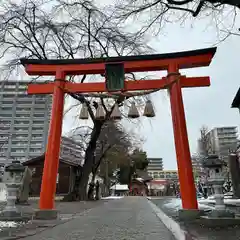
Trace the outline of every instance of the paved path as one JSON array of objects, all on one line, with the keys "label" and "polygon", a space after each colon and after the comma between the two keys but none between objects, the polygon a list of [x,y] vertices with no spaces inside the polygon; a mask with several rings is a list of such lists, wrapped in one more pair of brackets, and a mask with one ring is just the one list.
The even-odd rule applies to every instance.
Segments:
[{"label": "paved path", "polygon": [[145,197],[127,197],[119,200],[111,200],[98,207],[92,209],[85,214],[80,215],[76,218],[70,221],[46,230],[34,236],[23,238],[27,240],[174,240],[173,236],[160,220],[156,216]]},{"label": "paved path", "polygon": [[[99,200],[101,201],[73,202],[61,202],[57,201],[55,204],[56,208],[59,212],[59,216],[61,220],[49,221],[31,221],[26,224],[21,224],[14,227],[8,227],[8,225],[0,221],[0,240],[10,240],[22,238],[34,235],[40,232],[57,225],[62,224],[70,220],[83,214],[90,209],[103,205],[107,200]],[[29,215],[34,215],[34,211],[38,208],[38,201],[29,201],[30,205],[28,206],[24,206],[18,205],[18,207],[22,213]],[[1,202],[0,205],[0,210],[4,207],[6,203]]]}]

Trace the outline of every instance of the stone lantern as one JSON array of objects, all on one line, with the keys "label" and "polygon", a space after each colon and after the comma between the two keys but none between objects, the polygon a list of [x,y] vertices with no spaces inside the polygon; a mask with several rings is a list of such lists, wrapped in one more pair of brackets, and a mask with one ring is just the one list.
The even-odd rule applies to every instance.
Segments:
[{"label": "stone lantern", "polygon": [[211,185],[214,191],[215,205],[215,210],[213,210],[210,214],[211,216],[218,217],[230,217],[234,214],[227,211],[224,202],[223,185],[225,181],[224,176],[224,167],[227,164],[216,155],[209,155],[203,162],[203,167],[208,169],[209,171],[208,183]]},{"label": "stone lantern", "polygon": [[0,219],[3,220],[10,220],[8,221],[14,220],[18,220],[18,218],[21,218],[21,214],[19,210],[17,208],[15,204],[19,188],[21,184],[23,177],[23,175],[25,168],[20,162],[21,161],[12,161],[12,163],[6,166],[4,170],[3,181],[5,183],[7,192],[7,203],[0,215]]}]

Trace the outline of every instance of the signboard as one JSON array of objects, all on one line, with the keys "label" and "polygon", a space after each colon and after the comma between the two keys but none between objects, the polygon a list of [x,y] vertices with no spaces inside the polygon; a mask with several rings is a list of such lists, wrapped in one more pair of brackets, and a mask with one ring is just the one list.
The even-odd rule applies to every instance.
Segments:
[{"label": "signboard", "polygon": [[109,92],[114,92],[119,91],[124,89],[124,82],[125,78],[124,65],[123,63],[111,63],[105,65],[105,73],[106,83],[106,87]]}]

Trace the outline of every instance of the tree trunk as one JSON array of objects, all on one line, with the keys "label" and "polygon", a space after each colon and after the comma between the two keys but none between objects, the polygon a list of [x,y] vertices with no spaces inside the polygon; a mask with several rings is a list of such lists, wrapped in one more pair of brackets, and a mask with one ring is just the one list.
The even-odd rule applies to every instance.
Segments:
[{"label": "tree trunk", "polygon": [[96,174],[96,172],[92,172],[92,177],[88,191],[88,200],[94,200],[94,189],[95,183],[94,185]]},{"label": "tree trunk", "polygon": [[101,132],[101,128],[102,128],[104,122],[102,121],[96,121],[94,125],[91,135],[91,139],[85,153],[85,161],[83,167],[82,167],[80,176],[77,176],[75,180],[75,184],[74,185],[73,190],[70,194],[65,197],[64,198],[65,201],[78,201],[76,200],[84,201],[88,199],[87,194],[87,189],[89,178],[89,176],[92,170],[94,163],[94,155],[96,147],[97,141]]},{"label": "tree trunk", "polygon": [[240,168],[237,155],[235,154],[230,154],[229,159],[229,165],[230,171],[232,182],[233,191],[234,197],[239,198],[240,198]]},{"label": "tree trunk", "polygon": [[87,200],[87,187],[89,179],[89,176],[94,166],[94,154],[96,149],[97,141],[101,132],[101,128],[102,128],[104,122],[102,121],[97,121],[94,125],[94,127],[91,135],[91,139],[88,146],[86,150],[85,157],[85,161],[83,166],[82,173],[80,180],[78,192],[79,198],[79,200]]}]

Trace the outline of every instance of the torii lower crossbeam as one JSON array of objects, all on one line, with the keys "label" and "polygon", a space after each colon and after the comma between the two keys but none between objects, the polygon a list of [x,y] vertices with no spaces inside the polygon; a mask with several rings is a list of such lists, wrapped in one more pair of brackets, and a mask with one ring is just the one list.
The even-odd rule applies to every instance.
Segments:
[{"label": "torii lower crossbeam", "polygon": [[[165,89],[169,88],[170,83],[166,77],[164,77],[160,80],[153,80],[155,79],[147,80],[125,81],[125,87],[122,91],[135,91],[161,89]],[[65,82],[62,90],[66,93],[80,93],[103,92],[107,92],[107,90],[104,82],[90,83],[79,83]],[[188,78],[185,76],[180,76],[180,84],[182,88],[201,87],[210,86],[210,77],[196,77]],[[50,83],[44,84],[29,84],[28,89],[28,94],[53,94],[54,90],[54,82]]]},{"label": "torii lower crossbeam", "polygon": [[187,132],[182,93],[182,88],[210,86],[210,81],[209,77],[198,77],[188,78],[179,74],[179,70],[189,68],[207,66],[209,65],[215,53],[216,48],[215,48],[175,53],[138,56],[119,57],[111,58],[63,60],[45,60],[23,59],[21,61],[29,75],[48,75],[55,76],[55,80],[53,83],[41,84],[29,84],[28,94],[53,94],[52,114],[51,118],[47,149],[45,156],[44,169],[42,181],[39,208],[42,210],[50,210],[54,208],[54,200],[56,189],[56,179],[58,170],[60,141],[61,137],[64,97],[64,93],[108,92],[104,83],[73,83],[65,81],[66,76],[86,74],[100,74],[104,73],[105,63],[123,63],[125,72],[137,72],[167,70],[168,76],[158,80],[125,81],[123,92],[140,90],[163,89],[168,89],[170,93],[170,99],[176,151],[181,194],[183,209],[198,209],[195,186],[194,181]]}]

